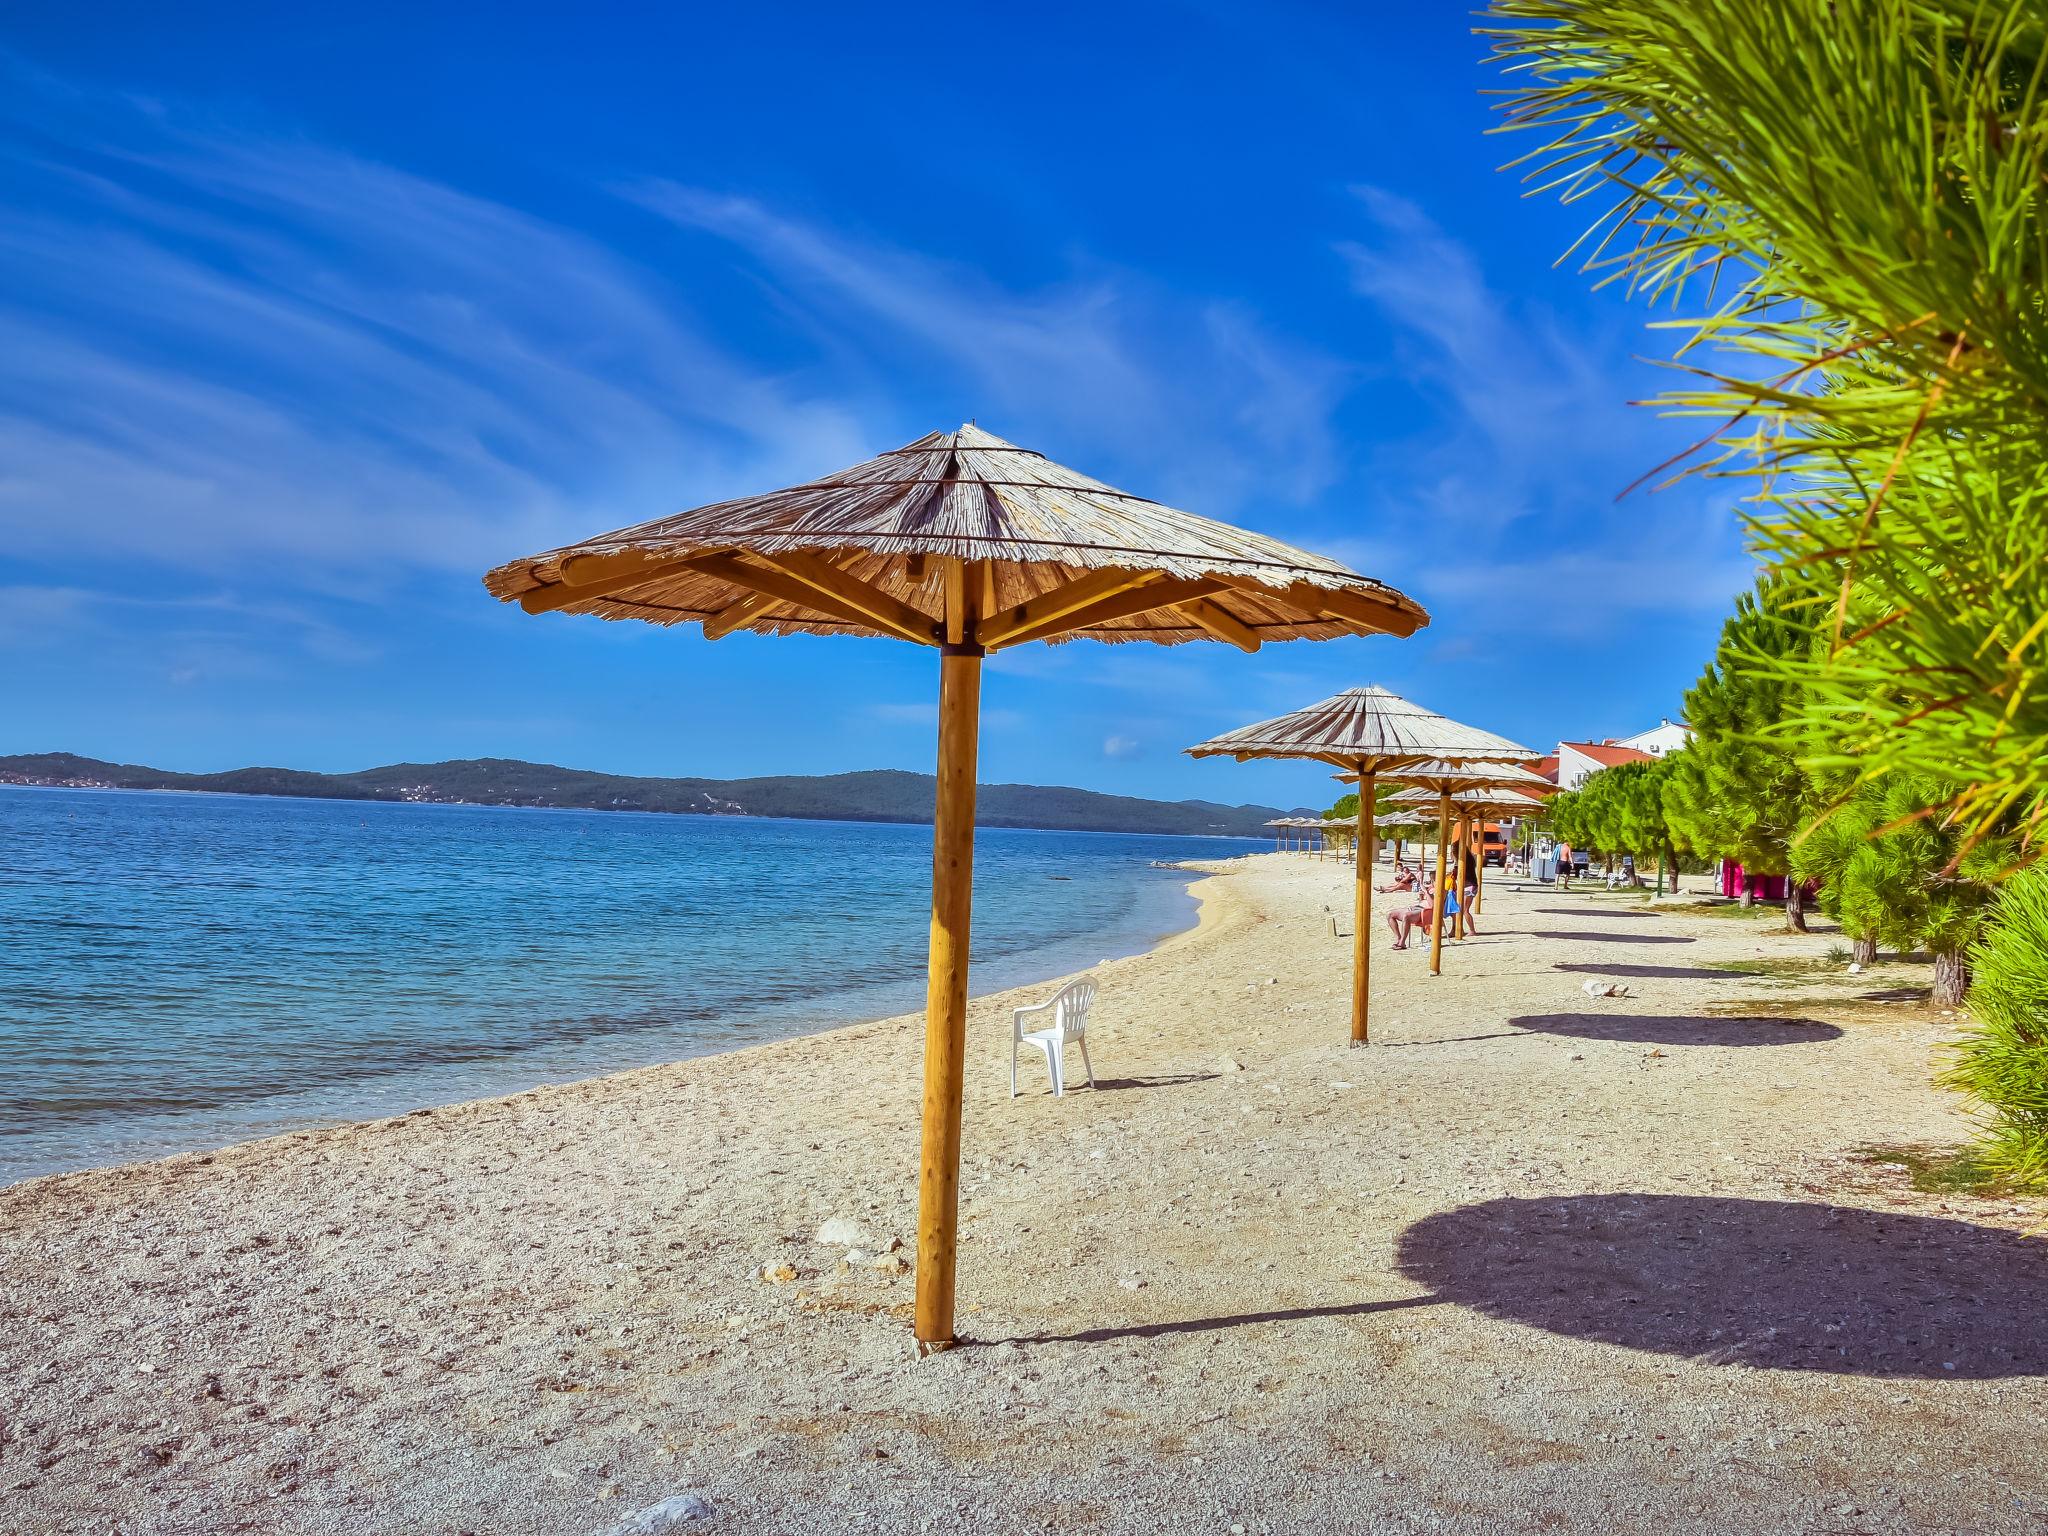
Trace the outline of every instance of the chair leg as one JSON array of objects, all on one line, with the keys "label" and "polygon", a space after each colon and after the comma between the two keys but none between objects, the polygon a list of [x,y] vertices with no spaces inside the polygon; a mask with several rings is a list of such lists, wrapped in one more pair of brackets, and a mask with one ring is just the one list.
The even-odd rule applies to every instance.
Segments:
[{"label": "chair leg", "polygon": [[1047,1049],[1048,1061],[1055,1097],[1064,1097],[1063,1042],[1053,1041],[1048,1044]]},{"label": "chair leg", "polygon": [[1090,1060],[1084,1035],[1076,1041],[1083,1059],[1089,1087],[1093,1090],[1096,1085],[1092,1070],[1092,1064]]}]

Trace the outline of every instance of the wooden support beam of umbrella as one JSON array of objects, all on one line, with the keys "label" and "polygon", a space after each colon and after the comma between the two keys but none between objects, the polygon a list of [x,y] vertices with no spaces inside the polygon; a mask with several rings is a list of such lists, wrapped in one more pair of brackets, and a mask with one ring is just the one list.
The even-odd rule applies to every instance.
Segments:
[{"label": "wooden support beam of umbrella", "polygon": [[971,875],[981,663],[985,653],[1025,642],[1077,639],[1168,644],[1218,638],[1247,651],[1269,641],[1383,633],[1406,637],[1429,620],[1408,596],[1315,554],[1123,492],[971,426],[927,436],[862,464],[788,489],[714,504],[501,565],[484,577],[490,592],[533,613],[563,612],[668,625],[700,622],[708,639],[735,633],[883,636],[938,649],[940,703],[917,1254],[916,1337],[927,1350],[951,1344],[971,905]]},{"label": "wooden support beam of umbrella", "polygon": [[[1554,791],[1556,786],[1529,770],[1510,764],[1479,764],[1442,760],[1409,766],[1389,775],[1389,781],[1411,787],[1404,793],[1391,797],[1389,804],[1418,805],[1435,801],[1438,827],[1437,879],[1431,917],[1431,975],[1440,975],[1444,908],[1444,883],[1449,823],[1455,796],[1463,795],[1474,800],[1490,794],[1539,794]],[[1340,782],[1352,782],[1354,776],[1339,773]]]},{"label": "wooden support beam of umbrella", "polygon": [[1539,754],[1505,738],[1461,724],[1379,687],[1350,689],[1295,713],[1249,725],[1186,749],[1192,757],[1229,756],[1241,762],[1254,759],[1302,759],[1332,764],[1357,777],[1360,788],[1355,834],[1360,852],[1354,868],[1354,956],[1350,1040],[1357,1047],[1369,1039],[1370,943],[1374,817],[1377,778],[1416,767],[1454,763],[1502,765],[1537,759]]}]

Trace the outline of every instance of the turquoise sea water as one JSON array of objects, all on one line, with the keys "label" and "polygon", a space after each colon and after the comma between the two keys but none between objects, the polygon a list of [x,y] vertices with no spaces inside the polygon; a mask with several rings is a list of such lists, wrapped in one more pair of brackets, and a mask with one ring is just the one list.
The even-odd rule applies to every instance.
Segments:
[{"label": "turquoise sea water", "polygon": [[[922,1006],[930,863],[929,827],[0,787],[0,1181],[229,1142],[307,1124],[379,1115],[724,1049]],[[1193,921],[1186,877],[1151,861],[1228,855],[1261,845],[1224,840],[987,829],[977,836],[974,991],[1054,976],[1143,948]]]}]

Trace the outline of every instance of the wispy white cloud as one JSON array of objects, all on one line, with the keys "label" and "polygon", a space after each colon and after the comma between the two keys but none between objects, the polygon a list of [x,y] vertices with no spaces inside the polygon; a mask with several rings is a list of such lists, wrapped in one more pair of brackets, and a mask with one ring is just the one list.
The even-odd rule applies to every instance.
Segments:
[{"label": "wispy white cloud", "polygon": [[652,180],[625,188],[627,196],[682,228],[727,242],[760,266],[785,301],[806,311],[819,332],[857,340],[861,354],[881,362],[942,369],[970,411],[983,404],[1005,418],[982,422],[1000,433],[1014,419],[1031,429],[1048,429],[1086,464],[1105,460],[1130,466],[1145,479],[1129,488],[1217,515],[1252,502],[1302,503],[1330,487],[1342,468],[1332,416],[1350,384],[1350,370],[1338,359],[1274,335],[1241,305],[1160,291],[1135,273],[1091,267],[1058,284],[1019,290],[969,267],[795,218],[753,199]]},{"label": "wispy white cloud", "polygon": [[418,177],[291,138],[263,137],[104,97],[91,112],[55,112],[56,140],[3,168],[39,209],[0,226],[0,534],[19,555],[241,569],[253,564],[311,586],[390,582],[418,569],[474,570],[513,553],[728,492],[849,463],[872,449],[858,404],[812,394],[709,343],[682,298],[651,274],[567,228]]},{"label": "wispy white cloud", "polygon": [[1668,453],[1669,424],[1624,404],[1641,386],[1618,325],[1595,336],[1571,330],[1540,304],[1510,297],[1492,285],[1473,251],[1412,202],[1375,187],[1353,188],[1365,227],[1363,237],[1337,243],[1354,291],[1382,313],[1394,338],[1392,354],[1404,377],[1439,406],[1426,435],[1379,446],[1383,493],[1406,507],[1403,529],[1426,551],[1415,577],[1428,595],[1459,601],[1465,621],[1591,636],[1654,608],[1690,612],[1724,607],[1751,574],[1728,498],[1694,483],[1663,494],[1618,494]]}]

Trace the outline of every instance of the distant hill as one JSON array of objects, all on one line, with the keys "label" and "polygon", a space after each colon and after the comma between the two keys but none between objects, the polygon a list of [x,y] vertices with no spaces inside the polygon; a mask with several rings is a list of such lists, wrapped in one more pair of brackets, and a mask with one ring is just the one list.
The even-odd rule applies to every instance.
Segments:
[{"label": "distant hill", "polygon": [[[207,774],[188,774],[53,753],[0,756],[0,783],[231,793],[273,796],[893,822],[930,822],[936,785],[931,775],[881,770],[822,776],[780,776],[733,780],[628,777],[507,759],[477,759],[428,764],[397,764],[337,775],[258,766]],[[976,817],[982,826],[1191,835],[1267,836],[1263,822],[1284,812],[1274,807],[1199,801],[1164,802],[1067,788],[1009,784],[979,786]]]}]

